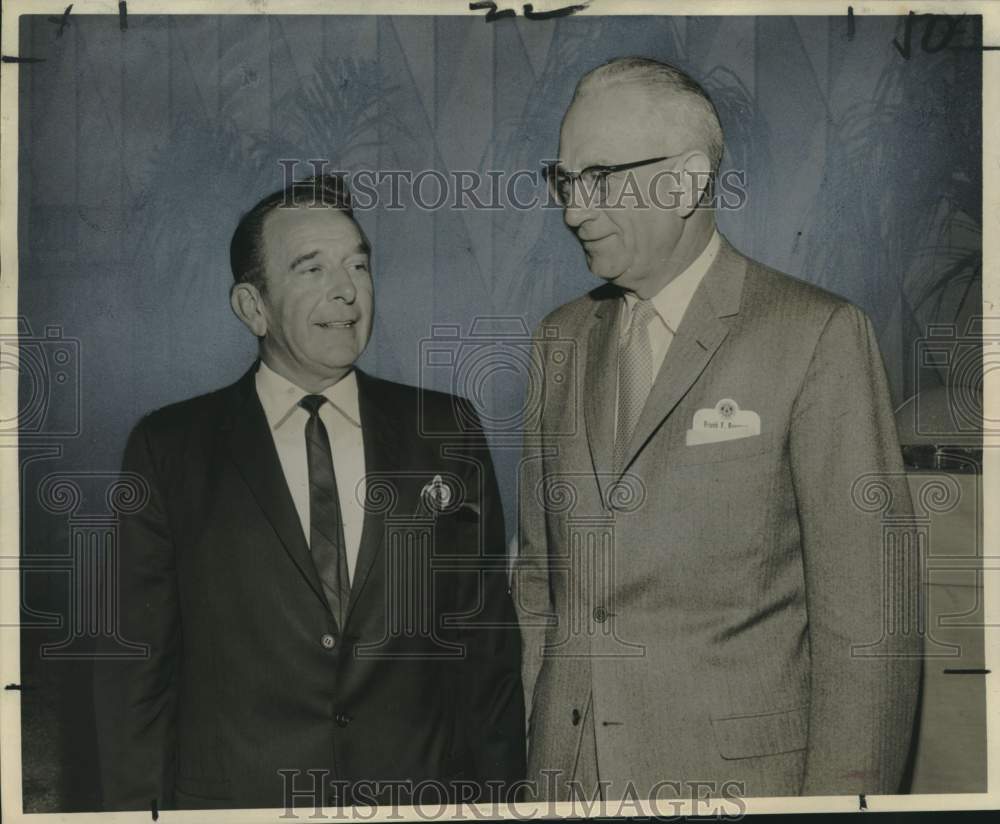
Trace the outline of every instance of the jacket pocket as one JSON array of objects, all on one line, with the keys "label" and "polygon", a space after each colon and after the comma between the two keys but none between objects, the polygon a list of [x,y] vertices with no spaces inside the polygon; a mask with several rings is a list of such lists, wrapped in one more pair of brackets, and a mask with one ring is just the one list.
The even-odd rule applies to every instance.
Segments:
[{"label": "jacket pocket", "polygon": [[723,759],[735,759],[791,752],[806,749],[808,733],[808,706],[795,709],[761,714],[712,718],[711,722],[718,750]]},{"label": "jacket pocket", "polygon": [[722,462],[755,456],[774,448],[775,440],[773,433],[762,433],[762,434],[721,441],[698,444],[689,446],[685,444],[679,445],[671,451],[666,460],[668,468],[691,465],[698,465]]}]

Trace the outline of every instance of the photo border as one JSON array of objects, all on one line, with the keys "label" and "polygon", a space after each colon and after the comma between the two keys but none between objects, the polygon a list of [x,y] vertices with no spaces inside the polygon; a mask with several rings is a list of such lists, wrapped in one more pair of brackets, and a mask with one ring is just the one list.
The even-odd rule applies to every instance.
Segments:
[{"label": "photo border", "polygon": [[[997,131],[988,125],[1000,123],[1000,6],[990,2],[935,2],[880,0],[852,5],[824,0],[742,0],[672,3],[667,0],[592,0],[578,15],[701,15],[847,16],[849,7],[857,20],[868,15],[904,15],[908,13],[982,14],[983,31],[983,228],[1000,225],[1000,156]],[[0,711],[0,774],[3,812],[8,821],[57,822],[150,821],[150,811],[119,813],[22,813],[21,692],[7,687],[20,684],[20,580],[17,564],[20,548],[18,438],[10,437],[0,443],[0,556],[0,670],[0,681],[4,686]],[[15,0],[6,4],[1,46],[4,59],[0,87],[0,318],[15,318],[18,314],[18,236],[19,72],[32,70],[30,64],[5,61],[18,55],[21,14],[62,15],[69,1]],[[976,794],[811,797],[744,799],[745,811],[728,806],[728,815],[761,813],[950,810],[977,810],[1000,806],[1000,737],[997,733],[1000,683],[990,674],[986,676],[988,792]],[[128,0],[128,14],[200,14],[208,16],[237,14],[412,15],[486,16],[486,10],[471,11],[463,0],[435,0],[418,4],[401,0],[338,0],[335,8],[331,0],[255,0],[213,3],[203,0]],[[330,809],[330,815],[313,819],[311,808],[297,808],[291,818],[282,810],[163,811],[159,815],[171,822],[247,822],[311,820],[422,820],[412,808],[399,807],[399,817],[388,808],[357,808],[357,814]],[[985,559],[1000,557],[1000,507],[983,506],[983,524],[985,668],[991,673],[1000,667],[997,648],[1000,588]],[[983,231],[983,316],[1000,311],[999,233]],[[983,471],[983,501],[1000,501],[1000,454],[984,436]],[[531,814],[580,815],[580,804],[519,804],[504,817],[524,818]],[[984,372],[984,424],[1000,416],[1000,373]],[[119,15],[118,3],[74,0],[72,15]],[[17,373],[0,369],[0,398],[17,398]],[[566,2],[535,0],[536,13],[565,7]],[[497,11],[510,9],[521,15],[523,3],[496,0]],[[473,819],[469,805],[459,805],[440,818],[450,820],[457,808]],[[655,814],[656,810],[629,807],[629,814]],[[681,814],[693,814],[690,801],[684,801]],[[491,808],[480,806],[484,818]]]}]

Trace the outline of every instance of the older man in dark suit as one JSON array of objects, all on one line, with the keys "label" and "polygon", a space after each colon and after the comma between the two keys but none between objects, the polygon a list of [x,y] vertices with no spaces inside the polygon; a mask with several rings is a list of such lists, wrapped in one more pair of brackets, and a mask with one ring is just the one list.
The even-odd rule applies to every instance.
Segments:
[{"label": "older man in dark suit", "polygon": [[[524,774],[524,729],[518,632],[508,591],[501,507],[487,444],[473,412],[462,400],[378,379],[353,366],[369,339],[374,308],[369,244],[352,215],[348,194],[338,178],[317,178],[268,196],[243,217],[231,243],[233,311],[259,340],[260,361],[232,386],[150,413],[129,437],[124,467],[146,479],[148,505],[123,523],[121,534],[121,634],[150,648],[144,661],[101,661],[97,669],[98,720],[105,803],[111,809],[238,807],[455,800],[481,796],[489,781],[508,786]],[[420,431],[420,414],[433,416],[435,438]]]},{"label": "older man in dark suit", "polygon": [[[707,195],[724,147],[718,116],[704,91],[683,72],[651,59],[615,59],[583,77],[562,123],[558,163],[548,171],[553,190],[593,272],[607,283],[548,315],[539,334],[539,368],[546,374],[554,368],[543,343],[551,338],[576,341],[578,370],[560,366],[562,380],[545,380],[540,436],[529,440],[521,484],[520,551],[514,583],[524,639],[525,689],[530,701],[529,774],[547,797],[567,798],[576,792],[609,797],[813,795],[898,792],[908,750],[918,682],[920,641],[910,616],[917,597],[916,578],[900,573],[910,546],[888,544],[868,495],[883,495],[897,526],[912,516],[883,366],[868,317],[845,300],[747,259],[719,234]],[[584,410],[579,434],[571,414],[579,402]]]}]

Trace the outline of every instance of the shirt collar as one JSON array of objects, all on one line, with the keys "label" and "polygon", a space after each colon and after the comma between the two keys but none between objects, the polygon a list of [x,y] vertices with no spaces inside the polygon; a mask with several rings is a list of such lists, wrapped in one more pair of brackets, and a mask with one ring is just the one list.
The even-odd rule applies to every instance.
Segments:
[{"label": "shirt collar", "polygon": [[[668,283],[650,300],[657,313],[671,332],[676,332],[687,308],[702,279],[714,262],[721,244],[719,232],[715,229],[709,241],[695,260],[680,274]],[[633,292],[625,292],[625,300],[630,313],[638,299]]]},{"label": "shirt collar", "polygon": [[[256,387],[268,424],[272,430],[278,429],[297,410],[299,401],[310,393],[302,389],[276,372],[261,361],[255,377]],[[353,368],[344,378],[327,388],[321,393],[332,407],[346,420],[355,427],[361,428],[357,377]]]}]

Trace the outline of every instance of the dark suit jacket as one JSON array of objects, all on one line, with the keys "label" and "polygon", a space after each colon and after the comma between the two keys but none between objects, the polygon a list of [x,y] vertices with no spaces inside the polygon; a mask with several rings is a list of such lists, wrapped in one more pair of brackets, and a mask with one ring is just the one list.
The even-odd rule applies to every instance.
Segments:
[{"label": "dark suit jacket", "polygon": [[[476,415],[465,401],[358,374],[368,505],[345,626],[339,631],[328,608],[258,399],[252,369],[233,386],[153,412],[141,421],[129,438],[123,468],[147,479],[149,503],[122,523],[120,535],[121,635],[149,645],[149,657],[140,661],[103,661],[96,668],[98,723],[105,806],[111,809],[148,809],[155,798],[159,807],[282,807],[288,778],[297,792],[312,787],[311,769],[328,785],[324,803],[368,802],[378,790],[358,781],[515,781],[524,771],[524,724],[517,624],[508,594],[503,518],[490,455]],[[455,493],[450,509],[431,515],[420,492],[438,474]],[[439,431],[451,432],[443,437],[421,436],[419,406]],[[383,802],[406,798],[406,787],[399,785]],[[296,803],[312,805],[307,793]]]},{"label": "dark suit jacket", "polygon": [[[621,292],[603,287],[549,314],[539,335],[545,391],[540,437],[530,441],[522,476],[520,554],[514,582],[525,644],[525,690],[531,698],[529,773],[561,798],[579,763],[595,747],[600,778],[611,782],[609,797],[620,797],[630,783],[639,795],[706,794],[686,782],[710,781],[712,794],[755,796],[891,793],[898,791],[913,725],[921,649],[914,612],[919,592],[911,506],[881,357],[869,319],[847,301],[748,259],[725,242],[690,303],[651,390],[628,451],[623,487],[613,466],[615,376]],[[689,436],[700,413],[727,399],[760,416],[759,435],[706,443]],[[576,360],[555,361],[543,351],[546,340],[576,342]],[[558,780],[544,782],[544,770],[559,770]]]}]

